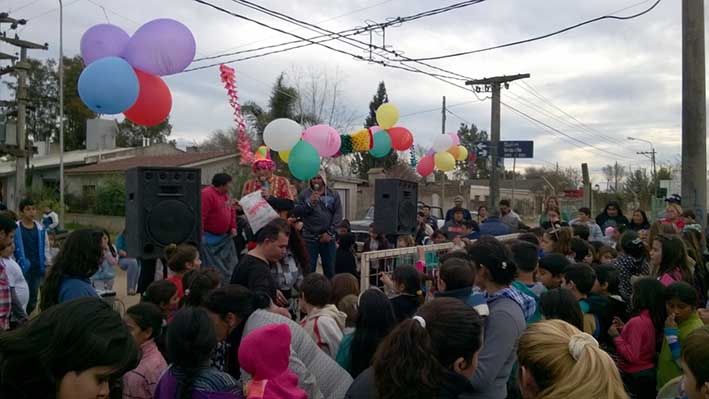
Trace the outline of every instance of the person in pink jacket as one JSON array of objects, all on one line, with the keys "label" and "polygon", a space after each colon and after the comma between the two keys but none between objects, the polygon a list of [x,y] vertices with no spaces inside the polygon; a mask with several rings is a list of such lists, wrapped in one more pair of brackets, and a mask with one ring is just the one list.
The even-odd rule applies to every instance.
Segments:
[{"label": "person in pink jacket", "polygon": [[126,373],[123,377],[123,399],[153,399],[156,386],[167,365],[165,360],[155,344],[154,338],[160,334],[163,318],[160,309],[154,304],[147,302],[143,302],[127,309],[124,322],[136,342],[141,348],[142,356],[138,367]]},{"label": "person in pink jacket", "polygon": [[613,339],[619,359],[619,367],[622,372],[623,379],[630,392],[641,398],[652,398],[657,397],[655,361],[658,343],[661,339],[666,316],[664,292],[665,288],[661,282],[652,278],[641,278],[634,282],[632,296],[633,308],[637,315],[631,318],[627,323],[623,323],[619,318],[615,318],[608,332]]}]

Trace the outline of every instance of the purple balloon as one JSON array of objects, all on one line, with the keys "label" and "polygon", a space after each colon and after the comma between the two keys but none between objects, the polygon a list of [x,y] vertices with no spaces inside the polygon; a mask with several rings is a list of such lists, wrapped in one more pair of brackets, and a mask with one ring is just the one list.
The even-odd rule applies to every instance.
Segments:
[{"label": "purple balloon", "polygon": [[130,39],[123,53],[122,57],[134,67],[150,74],[164,76],[181,72],[193,61],[196,50],[196,42],[191,32],[183,23],[170,19],[156,19],[141,26]]},{"label": "purple balloon", "polygon": [[117,26],[109,24],[98,24],[88,29],[82,36],[80,46],[82,57],[86,66],[99,59],[111,56],[120,56],[128,44],[130,37],[124,30]]}]

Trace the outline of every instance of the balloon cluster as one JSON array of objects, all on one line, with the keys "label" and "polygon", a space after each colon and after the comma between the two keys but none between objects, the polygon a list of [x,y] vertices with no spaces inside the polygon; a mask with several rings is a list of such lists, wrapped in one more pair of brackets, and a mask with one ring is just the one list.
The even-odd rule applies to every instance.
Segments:
[{"label": "balloon cluster", "polygon": [[394,126],[399,119],[399,111],[394,105],[387,103],[379,107],[376,112],[378,125],[346,135],[341,135],[332,127],[324,124],[316,125],[304,130],[297,122],[284,118],[277,119],[269,123],[266,127],[263,135],[264,143],[273,150],[278,151],[279,157],[289,165],[289,169],[293,176],[300,180],[309,180],[319,172],[322,157],[334,157],[351,153],[367,151],[376,158],[384,157],[393,149],[401,151],[409,149],[413,144],[413,135],[408,129]]},{"label": "balloon cluster", "polygon": [[468,157],[468,152],[466,148],[460,144],[460,140],[457,133],[448,133],[436,137],[432,147],[425,156],[421,158],[416,166],[417,172],[422,176],[428,176],[436,169],[445,172],[452,171],[455,167],[455,161],[465,161]]},{"label": "balloon cluster", "polygon": [[195,39],[189,29],[180,22],[170,19],[156,19],[143,25],[131,36],[118,26],[107,24],[94,25],[85,32],[81,40],[81,54],[86,66],[79,77],[78,90],[82,102],[91,110],[100,114],[114,114],[123,113],[127,119],[136,124],[146,126],[154,126],[165,120],[169,114],[172,106],[172,97],[169,88],[160,77],[181,72],[193,61],[196,49]]}]

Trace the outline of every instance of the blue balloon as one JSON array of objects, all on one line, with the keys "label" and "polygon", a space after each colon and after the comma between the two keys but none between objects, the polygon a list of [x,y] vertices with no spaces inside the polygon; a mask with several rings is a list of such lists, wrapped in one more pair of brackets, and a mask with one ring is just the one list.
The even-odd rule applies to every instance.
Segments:
[{"label": "blue balloon", "polygon": [[131,65],[121,58],[115,57],[106,57],[95,61],[86,67],[79,76],[78,87],[79,95],[84,104],[93,111],[100,114],[119,114],[129,109],[137,100],[139,92],[139,81]]}]

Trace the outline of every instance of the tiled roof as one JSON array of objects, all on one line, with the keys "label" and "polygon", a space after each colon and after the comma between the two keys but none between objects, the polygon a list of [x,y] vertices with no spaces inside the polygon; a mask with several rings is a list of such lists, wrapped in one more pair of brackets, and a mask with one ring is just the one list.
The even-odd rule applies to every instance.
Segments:
[{"label": "tiled roof", "polygon": [[149,156],[138,156],[120,159],[115,161],[101,162],[94,164],[67,170],[66,174],[100,173],[123,172],[131,168],[140,166],[163,167],[174,167],[187,166],[214,159],[226,157],[230,155],[237,155],[233,152],[194,152],[192,153],[186,153],[169,155]]}]

